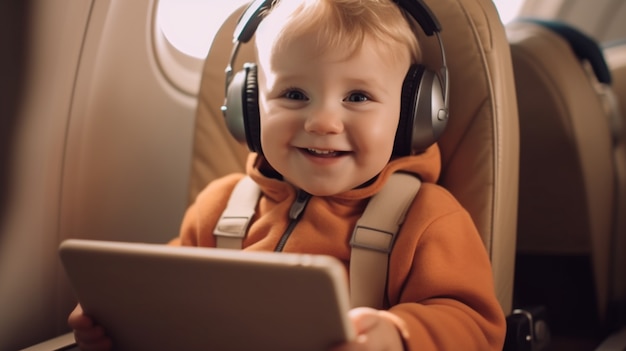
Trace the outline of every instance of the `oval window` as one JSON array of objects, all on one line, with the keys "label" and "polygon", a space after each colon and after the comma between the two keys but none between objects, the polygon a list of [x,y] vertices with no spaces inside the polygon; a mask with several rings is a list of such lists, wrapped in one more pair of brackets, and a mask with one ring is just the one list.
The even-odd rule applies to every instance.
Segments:
[{"label": "oval window", "polygon": [[235,10],[249,2],[249,0],[158,0],[155,11],[154,24],[154,45],[158,63],[167,80],[179,90],[188,95],[197,95],[203,62],[208,52],[214,37],[222,24]]}]

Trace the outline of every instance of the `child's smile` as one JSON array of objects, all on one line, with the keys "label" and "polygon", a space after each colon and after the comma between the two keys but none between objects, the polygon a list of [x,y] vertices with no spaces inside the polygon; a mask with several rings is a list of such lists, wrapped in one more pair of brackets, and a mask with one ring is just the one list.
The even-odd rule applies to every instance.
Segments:
[{"label": "child's smile", "polygon": [[309,161],[319,166],[329,166],[334,164],[349,156],[349,152],[345,151],[330,150],[326,150],[309,148],[300,148],[303,155],[309,159]]}]

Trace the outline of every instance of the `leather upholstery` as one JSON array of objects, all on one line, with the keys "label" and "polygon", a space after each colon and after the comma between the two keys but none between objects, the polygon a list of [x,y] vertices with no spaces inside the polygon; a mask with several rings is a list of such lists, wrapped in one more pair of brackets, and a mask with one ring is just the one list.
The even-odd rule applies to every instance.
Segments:
[{"label": "leather upholstery", "polygon": [[[442,25],[442,34],[450,77],[450,119],[439,143],[442,153],[442,175],[439,182],[451,191],[468,210],[475,221],[492,261],[497,295],[505,313],[510,313],[512,302],[514,260],[516,229],[519,149],[517,109],[510,53],[504,29],[492,2],[488,0],[426,0]],[[231,40],[237,16],[233,15],[224,24],[217,36],[207,58],[202,79],[196,129],[190,199],[210,180],[235,170],[243,170],[245,146],[235,144],[226,128],[219,109],[224,99],[224,72],[232,45]],[[435,70],[442,64],[437,42],[433,37],[422,40],[426,65]],[[249,44],[241,47],[234,70],[239,70],[243,61],[253,61],[253,52]]]},{"label": "leather upholstery", "polygon": [[620,42],[605,48],[604,54],[612,76],[612,89],[615,94],[615,99],[609,107],[613,109],[616,114],[615,118],[621,117],[621,124],[618,123],[614,128],[619,128],[621,133],[620,138],[614,146],[615,150],[616,168],[619,179],[617,184],[619,197],[616,212],[616,237],[613,243],[614,247],[613,255],[613,299],[617,301],[622,307],[622,314],[626,314],[626,269],[626,113],[626,42]]},{"label": "leather upholstery", "polygon": [[[232,48],[232,37],[236,22],[243,8],[228,17],[215,37],[204,64],[198,96],[198,102],[194,135],[192,166],[189,193],[189,201],[192,202],[197,194],[212,180],[233,172],[243,172],[245,168],[245,161],[248,150],[247,146],[236,141],[229,132],[220,109],[224,102],[225,94],[225,69],[228,63],[230,52]],[[235,66],[237,70],[254,56],[253,46],[248,44],[241,47]]]},{"label": "leather upholstery", "polygon": [[623,113],[626,108],[626,41],[622,41],[608,46],[604,50],[604,56],[610,70],[612,79],[612,88],[617,98],[618,107],[620,111],[622,119],[622,129],[626,124],[626,114]]},{"label": "leather upholstery", "polygon": [[511,47],[518,97],[520,125],[520,187],[518,229],[518,253],[538,255],[577,255],[590,257],[595,280],[598,311],[603,315],[607,304],[615,190],[611,127],[595,75],[588,65],[581,62],[565,39],[548,28],[535,23],[516,21],[506,26]]}]

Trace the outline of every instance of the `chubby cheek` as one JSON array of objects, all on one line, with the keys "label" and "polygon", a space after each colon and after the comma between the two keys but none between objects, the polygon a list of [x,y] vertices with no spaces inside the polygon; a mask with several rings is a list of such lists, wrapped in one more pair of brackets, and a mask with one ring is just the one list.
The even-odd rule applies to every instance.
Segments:
[{"label": "chubby cheek", "polygon": [[260,134],[262,146],[264,150],[272,147],[271,141],[276,142],[278,137],[280,140],[281,134],[281,129],[283,130],[287,128],[287,126],[281,123],[279,118],[276,116],[270,117],[262,112],[260,120]]},{"label": "chubby cheek", "polygon": [[356,131],[353,135],[353,143],[356,147],[360,156],[358,162],[371,165],[382,168],[390,160],[394,142],[398,118],[391,118],[377,123],[361,123],[352,130]]},{"label": "chubby cheek", "polygon": [[276,161],[284,160],[290,148],[290,143],[298,129],[297,121],[291,118],[287,118],[284,114],[278,113],[273,113],[261,107],[260,112],[260,140],[263,151],[265,157],[272,166],[276,168],[281,168]]}]

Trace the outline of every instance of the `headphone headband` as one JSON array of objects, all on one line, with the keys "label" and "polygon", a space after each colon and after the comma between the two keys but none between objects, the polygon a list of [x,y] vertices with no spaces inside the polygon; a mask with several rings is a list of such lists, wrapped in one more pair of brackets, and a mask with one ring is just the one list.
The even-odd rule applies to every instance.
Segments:
[{"label": "headphone headband", "polygon": [[[233,35],[233,42],[247,43],[251,39],[262,19],[261,12],[269,8],[274,0],[254,0],[247,8],[239,19]],[[435,33],[441,32],[441,27],[438,21],[428,6],[421,0],[391,0],[396,4],[414,18],[426,35],[431,36]]]},{"label": "headphone headband", "polygon": [[424,32],[429,36],[432,36],[436,31],[437,33],[441,32],[441,27],[438,21],[428,6],[421,0],[393,0],[399,7],[403,9],[412,16],[421,27]]},{"label": "headphone headband", "polygon": [[256,0],[250,4],[239,19],[233,35],[233,43],[246,43],[251,39],[263,18],[261,12],[269,8],[273,0]]},{"label": "headphone headband", "polygon": [[[447,67],[442,39],[439,34],[442,29],[440,24],[429,7],[425,4],[423,0],[391,0],[407,12],[420,26],[427,36],[435,35],[439,43],[441,53],[442,65],[440,72],[444,94],[444,99],[445,111],[439,114],[446,114],[445,118],[447,118],[449,90]],[[239,19],[233,35],[233,43],[235,44],[226,71],[226,87],[228,87],[232,78],[232,68],[240,45],[250,41],[263,18],[261,14],[264,10],[268,9],[275,0],[255,0],[248,6]]]}]

